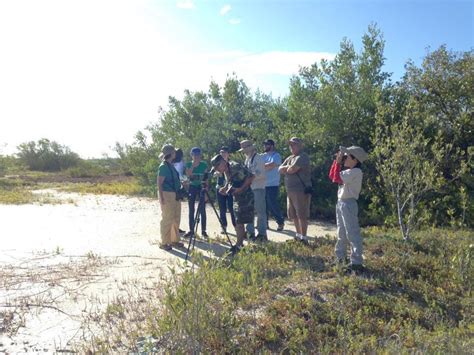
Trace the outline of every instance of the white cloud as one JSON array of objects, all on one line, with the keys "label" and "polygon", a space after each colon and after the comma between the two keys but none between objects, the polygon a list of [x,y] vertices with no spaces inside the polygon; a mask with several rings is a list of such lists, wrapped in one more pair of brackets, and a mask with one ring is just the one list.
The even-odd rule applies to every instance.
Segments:
[{"label": "white cloud", "polygon": [[229,23],[232,25],[237,25],[241,23],[241,20],[237,18],[233,18],[229,20]]},{"label": "white cloud", "polygon": [[[333,54],[313,52],[278,52],[250,53],[241,51],[214,53],[198,53],[183,46],[165,20],[169,15],[159,10],[151,15],[147,3],[115,0],[68,2],[61,0],[33,1],[25,2],[0,2],[0,47],[2,51],[0,58],[0,151],[11,154],[19,143],[46,137],[67,145],[84,157],[99,156],[104,152],[111,153],[109,149],[116,141],[130,142],[135,132],[156,121],[158,107],[167,105],[168,95],[181,97],[183,90],[207,90],[212,78],[222,85],[227,75],[234,72],[252,88],[279,95],[287,94],[290,75],[297,73],[300,65],[309,65],[323,58],[332,59]],[[279,77],[279,86],[270,81]],[[157,22],[153,15],[161,16]]]},{"label": "white cloud", "polygon": [[193,0],[182,0],[177,2],[177,7],[178,7],[182,9],[194,9],[195,7]]},{"label": "white cloud", "polygon": [[223,16],[227,14],[231,9],[231,5],[227,4],[223,6],[220,11],[220,15]]}]

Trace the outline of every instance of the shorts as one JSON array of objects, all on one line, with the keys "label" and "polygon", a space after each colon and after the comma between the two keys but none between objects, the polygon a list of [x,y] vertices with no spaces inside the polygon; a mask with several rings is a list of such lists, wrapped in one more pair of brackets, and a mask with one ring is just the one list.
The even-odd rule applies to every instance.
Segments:
[{"label": "shorts", "polygon": [[304,219],[309,219],[310,213],[310,208],[311,194],[306,194],[302,191],[296,191],[294,192],[287,192],[287,203],[288,207],[287,210],[288,218],[293,219],[297,218]]},{"label": "shorts", "polygon": [[234,202],[233,207],[236,220],[236,224],[246,224],[254,222],[254,201],[253,194],[249,188],[248,190],[241,195],[234,196]]}]

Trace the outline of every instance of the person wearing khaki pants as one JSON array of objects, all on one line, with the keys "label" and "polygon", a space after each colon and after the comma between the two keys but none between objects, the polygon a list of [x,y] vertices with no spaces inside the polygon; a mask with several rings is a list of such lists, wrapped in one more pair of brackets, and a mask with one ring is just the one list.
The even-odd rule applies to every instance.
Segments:
[{"label": "person wearing khaki pants", "polygon": [[159,167],[157,181],[158,193],[161,209],[161,219],[160,223],[161,239],[160,249],[170,250],[174,247],[181,247],[185,246],[179,241],[179,228],[181,212],[181,206],[180,201],[177,201],[176,194],[180,187],[180,182],[179,175],[172,163],[175,156],[175,148],[171,145],[164,145],[160,155],[162,162]]}]

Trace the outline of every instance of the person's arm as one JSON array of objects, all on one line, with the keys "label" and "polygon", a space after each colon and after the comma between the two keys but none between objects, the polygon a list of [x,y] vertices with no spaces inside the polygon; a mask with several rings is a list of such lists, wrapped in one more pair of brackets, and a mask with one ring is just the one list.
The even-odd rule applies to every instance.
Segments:
[{"label": "person's arm", "polygon": [[278,167],[281,163],[281,158],[279,154],[275,152],[272,156],[271,159],[271,161],[267,163],[265,163],[265,169],[266,171],[271,170]]},{"label": "person's arm", "polygon": [[160,202],[160,204],[163,205],[165,204],[165,202],[163,194],[163,186],[165,179],[165,177],[163,176],[159,176],[158,175],[157,180],[158,195]]},{"label": "person's arm", "polygon": [[301,170],[301,167],[297,165],[294,164],[292,165],[291,166],[287,168],[286,173],[292,175],[292,174],[296,174],[297,172]]},{"label": "person's arm", "polygon": [[234,194],[239,194],[243,192],[248,188],[249,188],[253,181],[255,177],[255,175],[250,175],[252,176],[248,176],[244,181],[244,182],[241,187],[235,189],[233,193]]},{"label": "person's arm", "polygon": [[300,155],[298,155],[294,160],[292,164],[288,166],[287,171],[286,169],[286,174],[290,174],[290,175],[298,173],[301,169],[300,163],[301,165],[302,163],[302,159]]},{"label": "person's arm", "polygon": [[288,162],[290,158],[289,156],[288,159],[287,157],[281,166],[280,164],[279,170],[278,168],[279,173],[283,175],[287,173],[288,166]]}]

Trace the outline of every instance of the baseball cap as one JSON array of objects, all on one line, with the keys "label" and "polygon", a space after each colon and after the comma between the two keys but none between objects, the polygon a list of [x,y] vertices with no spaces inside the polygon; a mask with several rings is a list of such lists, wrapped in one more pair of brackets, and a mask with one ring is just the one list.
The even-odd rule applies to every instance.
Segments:
[{"label": "baseball cap", "polygon": [[200,148],[198,147],[193,147],[190,152],[191,156],[196,155],[201,155],[201,153],[202,153]]},{"label": "baseball cap", "polygon": [[302,144],[302,140],[301,139],[296,137],[293,137],[289,139],[288,143]]}]

